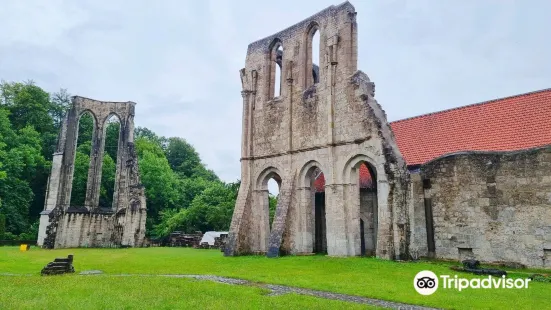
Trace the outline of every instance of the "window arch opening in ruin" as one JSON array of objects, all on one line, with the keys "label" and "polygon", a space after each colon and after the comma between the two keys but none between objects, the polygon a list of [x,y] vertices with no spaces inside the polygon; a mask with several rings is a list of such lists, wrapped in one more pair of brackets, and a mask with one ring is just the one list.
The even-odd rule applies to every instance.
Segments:
[{"label": "window arch opening in ruin", "polygon": [[275,76],[275,90],[274,97],[278,97],[281,95],[282,81],[282,59],[283,49],[281,45],[280,44],[276,51],[276,55]]},{"label": "window arch opening in ruin", "polygon": [[279,176],[275,175],[273,177],[268,180],[268,195],[269,217],[269,223],[270,231],[271,233],[273,221],[275,216],[276,209],[279,195],[280,187],[280,180],[279,182],[277,181],[278,177]]},{"label": "window arch opening in ruin", "polygon": [[356,167],[358,178],[359,200],[360,198],[360,238],[361,256],[376,256],[377,239],[378,219],[377,181],[376,170],[372,165],[362,160]]},{"label": "window arch opening in ruin", "polygon": [[255,219],[256,225],[256,230],[255,239],[252,243],[252,251],[259,254],[268,252],[269,239],[272,229],[273,220],[276,216],[277,204],[277,200],[282,183],[281,178],[277,169],[273,167],[269,167],[260,174],[257,180],[257,190],[255,191],[254,202],[254,207],[252,211],[252,215]]},{"label": "window arch opening in ruin", "polygon": [[320,33],[321,32],[316,29],[312,37],[312,75],[313,82],[314,84],[319,83],[319,77],[320,63],[321,65],[320,58]]},{"label": "window arch opening in ruin", "polygon": [[307,50],[306,57],[307,55],[306,70],[306,88],[308,88],[315,84],[319,83],[320,79],[321,55],[321,36],[318,24],[313,24],[310,28],[307,34],[307,45],[306,43]]},{"label": "window arch opening in ruin", "polygon": [[99,208],[104,209],[112,209],[115,207],[113,204],[116,188],[115,183],[116,177],[119,137],[120,135],[120,121],[118,117],[113,114],[105,122],[104,127],[105,135],[103,156],[102,161],[102,166],[101,183],[99,201]]},{"label": "window arch opening in ruin", "polygon": [[92,141],[95,134],[95,118],[91,112],[87,111],[80,115],[78,122],[77,138],[75,153],[75,157],[73,175],[71,189],[70,206],[81,207],[85,206],[88,176],[90,167],[90,161]]},{"label": "window arch opening in ruin", "polygon": [[281,96],[282,92],[282,82],[283,76],[282,72],[283,56],[283,45],[279,39],[275,39],[271,45],[270,50],[269,75],[269,83],[270,87],[269,92],[269,98],[273,99]]},{"label": "window arch opening in ruin", "polygon": [[310,173],[306,173],[310,183],[310,194],[311,200],[310,205],[310,209],[313,215],[313,252],[317,254],[327,254],[327,242],[326,213],[325,178],[323,172],[317,167],[313,167]]}]

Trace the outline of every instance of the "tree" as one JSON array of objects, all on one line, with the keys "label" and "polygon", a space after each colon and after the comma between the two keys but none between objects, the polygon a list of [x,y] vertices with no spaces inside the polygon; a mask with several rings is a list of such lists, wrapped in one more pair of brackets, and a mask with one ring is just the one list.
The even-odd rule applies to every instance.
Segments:
[{"label": "tree", "polygon": [[60,129],[62,121],[66,113],[70,106],[71,102],[71,97],[67,90],[68,89],[61,89],[57,92],[52,94],[51,98],[52,106],[50,112],[51,116],[54,121],[55,128]]},{"label": "tree", "polygon": [[118,148],[120,129],[120,123],[117,117],[108,121],[106,129],[105,145],[104,149],[107,154],[116,162]]},{"label": "tree", "polygon": [[178,179],[170,167],[169,163],[160,147],[157,143],[146,138],[137,138],[136,143],[137,152],[139,155],[139,166],[141,182],[145,187],[147,203],[148,220],[147,225],[147,229],[151,228],[157,223],[157,219],[161,210],[175,208],[175,205],[178,200]]},{"label": "tree", "polygon": [[270,226],[272,222],[273,224],[273,219],[274,219],[278,200],[277,196],[275,196],[271,194],[269,194],[269,220]]},{"label": "tree", "polygon": [[89,149],[89,143],[80,146],[77,150],[75,157],[73,177],[71,195],[71,199],[70,204],[73,206],[84,206],[85,203],[87,183],[90,160],[89,152],[81,151],[84,149]]},{"label": "tree", "polygon": [[79,120],[78,128],[77,147],[83,144],[87,143],[91,143],[93,134],[94,132],[94,118],[89,112],[85,112],[87,113],[82,114]]},{"label": "tree", "polygon": [[18,130],[17,138],[9,144],[12,147],[1,155],[0,161],[3,165],[6,173],[6,177],[0,181],[0,197],[2,197],[2,213],[6,215],[6,223],[7,231],[17,234],[25,231],[28,227],[30,220],[29,214],[34,195],[31,187],[31,183],[35,175],[40,174],[49,169],[49,163],[42,157],[39,134],[30,126]]},{"label": "tree", "polygon": [[[28,223],[35,222],[43,208],[45,194],[51,158],[55,150],[61,117],[68,105],[68,93],[62,90],[54,96],[54,100],[50,100],[50,95],[31,81],[23,83],[9,83],[2,81],[0,85],[0,105],[2,116],[0,122],[0,131],[7,150],[6,156],[24,155],[25,164],[28,168],[25,175],[11,175],[10,171],[5,171],[10,181],[21,193],[9,193],[13,202],[22,203],[26,205],[19,205],[20,211],[28,210],[24,217]],[[7,229],[12,229],[18,217],[13,218],[7,216]],[[27,206],[27,187],[30,187],[32,200]],[[34,141],[21,141],[13,136],[22,134],[23,140],[27,138]],[[6,203],[3,208],[12,210],[16,207],[10,203]],[[11,168],[16,168],[13,162]],[[7,184],[4,189],[8,188]]]},{"label": "tree", "polygon": [[139,139],[140,138],[145,138],[150,141],[156,143],[162,149],[166,148],[167,140],[165,137],[160,137],[152,131],[150,129],[143,127],[136,127],[134,131],[134,136],[135,140]]},{"label": "tree", "polygon": [[100,193],[99,206],[103,208],[111,208],[113,203],[114,195],[115,182],[116,168],[116,164],[109,154],[105,153],[103,158],[102,171]]},{"label": "tree", "polygon": [[190,232],[195,231],[228,230],[231,220],[240,183],[239,182],[226,184],[221,182],[212,182],[207,188],[194,198],[189,208],[183,208],[179,210],[168,210],[161,213],[161,220],[159,224],[155,226],[155,232],[158,237],[164,237],[169,235],[172,231],[179,230]]},{"label": "tree", "polygon": [[213,171],[206,169],[194,147],[182,138],[174,137],[168,139],[168,144],[166,148],[166,156],[172,169],[182,178],[196,177],[200,177],[211,181],[215,181],[219,180],[215,173]]}]

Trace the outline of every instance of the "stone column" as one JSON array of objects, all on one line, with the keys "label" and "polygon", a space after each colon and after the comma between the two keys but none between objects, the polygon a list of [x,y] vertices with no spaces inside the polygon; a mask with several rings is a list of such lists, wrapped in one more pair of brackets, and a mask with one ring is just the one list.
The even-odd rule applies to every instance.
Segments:
[{"label": "stone column", "polygon": [[262,189],[258,190],[254,190],[251,208],[251,220],[253,229],[250,235],[251,250],[254,252],[266,253],[271,229],[269,221],[269,205],[267,199],[268,193],[268,189]]},{"label": "stone column", "polygon": [[294,212],[290,215],[295,219],[293,231],[295,232],[294,239],[294,247],[293,251],[296,253],[313,253],[313,227],[312,223],[313,219],[313,213],[311,191],[309,187],[298,187],[295,192],[298,198],[295,200]]},{"label": "stone column", "polygon": [[378,179],[377,184],[378,196],[378,223],[377,242],[376,255],[378,258],[389,259],[394,259],[393,235],[391,229],[394,225],[392,211],[388,203],[389,193],[389,185],[387,180]]},{"label": "stone column", "polygon": [[343,194],[344,189],[342,184],[328,184],[325,189],[326,201],[326,225],[327,251],[329,256],[347,256],[348,253],[347,248],[347,228],[345,206]]},{"label": "stone column", "polygon": [[249,109],[249,96],[251,92],[245,90],[240,92],[243,99],[242,122],[242,134],[241,157],[249,157],[249,143],[250,129],[249,124],[251,115]]},{"label": "stone column", "polygon": [[117,157],[114,159],[116,166],[114,188],[112,203],[111,209],[115,211],[124,206],[120,206],[120,203],[123,199],[124,195],[124,189],[121,194],[121,189],[126,188],[126,180],[125,176],[126,164],[126,158],[125,154],[127,151],[126,144],[127,146],[127,139],[124,138],[129,135],[133,135],[134,128],[133,127],[132,116],[129,116],[127,120],[119,119],[120,123],[117,151]]},{"label": "stone column", "polygon": [[[360,199],[358,183],[350,183],[344,185],[343,192],[344,192],[345,212],[346,215],[347,249],[349,256],[356,256],[361,254],[361,246],[360,223]],[[357,180],[358,176],[353,179]]]},{"label": "stone column", "polygon": [[75,158],[76,154],[76,147],[78,135],[78,126],[80,115],[77,114],[74,99],[73,100],[73,107],[69,110],[67,118],[67,123],[65,143],[63,146],[62,164],[61,171],[57,205],[61,207],[65,210],[69,207],[72,189],[72,184]]}]

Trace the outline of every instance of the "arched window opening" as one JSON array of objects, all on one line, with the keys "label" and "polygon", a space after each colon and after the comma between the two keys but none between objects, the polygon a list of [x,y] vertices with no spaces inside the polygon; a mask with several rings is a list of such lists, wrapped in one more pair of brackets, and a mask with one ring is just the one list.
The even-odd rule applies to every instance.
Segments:
[{"label": "arched window opening", "polygon": [[360,205],[360,224],[361,252],[362,256],[376,256],[378,218],[377,189],[377,182],[375,170],[368,162],[360,162],[358,169],[358,182]]},{"label": "arched window opening", "polygon": [[89,112],[85,112],[80,117],[78,123],[78,128],[76,149],[72,183],[70,206],[81,207],[85,206],[87,183],[90,164],[91,145],[95,129],[95,124],[93,115]]},{"label": "arched window opening", "polygon": [[268,180],[268,195],[269,217],[269,222],[270,232],[272,228],[273,219],[274,219],[280,190],[278,181],[273,177]]},{"label": "arched window opening", "polygon": [[313,252],[317,254],[327,254],[326,224],[325,209],[325,178],[323,172],[315,166],[309,174],[311,185],[311,191],[313,206],[312,205],[314,215],[313,226],[314,227],[313,234]]},{"label": "arched window opening", "polygon": [[270,87],[270,98],[272,99],[281,96],[282,92],[282,81],[283,77],[282,75],[283,53],[283,47],[280,41],[277,38],[272,44],[270,51],[269,77]]},{"label": "arched window opening", "polygon": [[314,31],[311,42],[312,42],[312,80],[314,84],[319,83],[319,79],[320,63],[321,65],[320,58],[320,33],[321,32],[316,29]]},{"label": "arched window opening", "polygon": [[312,24],[309,29],[306,36],[306,56],[305,79],[305,87],[309,88],[315,84],[319,83],[320,79],[321,63],[322,61],[321,56],[321,34],[319,30],[319,26],[316,24]]},{"label": "arched window opening", "polygon": [[282,79],[282,61],[283,49],[281,45],[277,48],[276,52],[276,56],[275,77],[275,90],[274,97],[278,97],[281,95]]},{"label": "arched window opening", "polygon": [[117,160],[118,147],[120,131],[120,120],[116,115],[112,115],[105,123],[105,138],[104,151],[102,161],[102,167],[101,182],[99,202],[99,207],[103,209],[112,209],[114,197]]}]

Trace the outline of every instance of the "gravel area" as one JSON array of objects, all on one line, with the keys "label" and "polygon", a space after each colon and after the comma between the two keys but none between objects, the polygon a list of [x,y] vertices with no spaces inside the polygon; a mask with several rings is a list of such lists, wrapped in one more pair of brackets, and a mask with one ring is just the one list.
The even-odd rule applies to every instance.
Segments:
[{"label": "gravel area", "polygon": [[287,286],[257,283],[255,283],[245,280],[209,275],[161,275],[167,277],[192,278],[199,280],[205,280],[234,285],[247,285],[265,288],[270,290],[269,296],[276,296],[290,293],[294,293],[302,295],[314,296],[315,297],[363,304],[367,304],[385,308],[419,310],[431,310],[437,308],[432,308],[382,300],[364,297],[342,294],[321,291]]},{"label": "gravel area", "polygon": [[92,275],[103,274],[104,272],[100,270],[85,270],[87,271],[83,271],[78,274],[80,275]]}]

